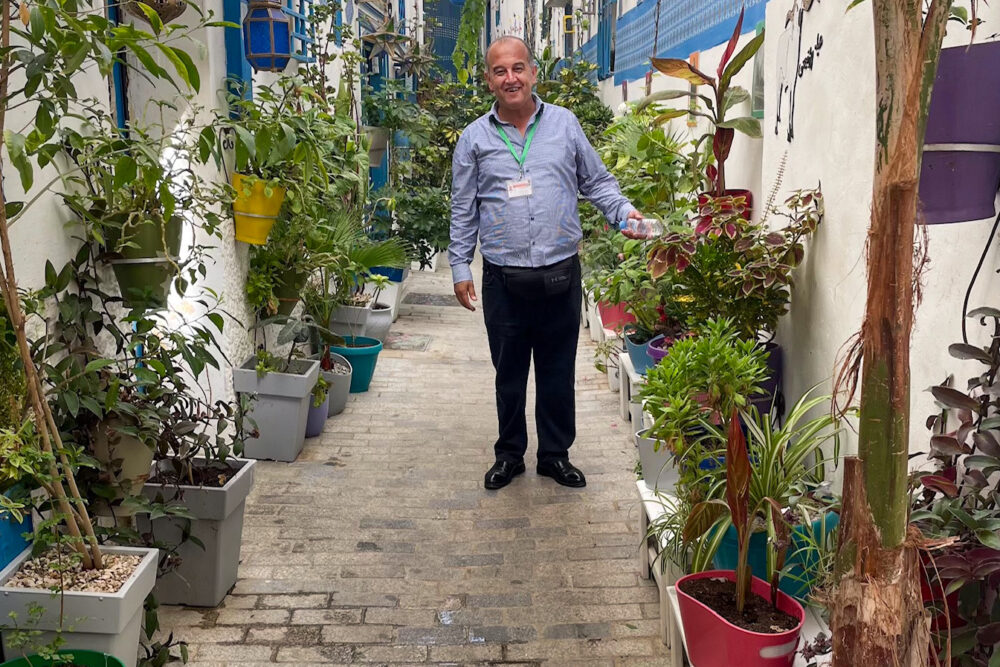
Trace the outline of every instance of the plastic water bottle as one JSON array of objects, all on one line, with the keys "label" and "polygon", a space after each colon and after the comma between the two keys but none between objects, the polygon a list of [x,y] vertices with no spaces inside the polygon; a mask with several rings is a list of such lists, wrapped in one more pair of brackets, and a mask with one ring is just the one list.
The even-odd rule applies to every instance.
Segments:
[{"label": "plastic water bottle", "polygon": [[660,221],[652,218],[644,218],[640,220],[628,218],[619,222],[619,228],[627,237],[636,238],[651,239],[663,235],[664,231],[664,227]]}]

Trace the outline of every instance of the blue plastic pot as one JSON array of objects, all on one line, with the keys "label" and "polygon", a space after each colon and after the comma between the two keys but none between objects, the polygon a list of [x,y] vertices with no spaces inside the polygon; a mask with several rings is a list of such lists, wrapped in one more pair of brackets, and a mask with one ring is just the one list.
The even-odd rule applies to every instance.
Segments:
[{"label": "blue plastic pot", "polygon": [[[32,532],[32,523],[30,514],[26,513],[23,521],[18,524],[8,512],[2,512],[0,516],[0,570],[5,567],[31,543],[21,535]],[[12,497],[9,491],[6,496]]]},{"label": "blue plastic pot", "polygon": [[[810,592],[814,582],[805,575],[806,571],[815,567],[817,557],[815,551],[802,549],[807,546],[806,530],[805,526],[795,526],[786,561],[786,573],[781,576],[779,589],[800,601],[804,601]],[[738,559],[737,536],[735,527],[730,525],[713,559],[713,567],[722,570],[736,570]],[[751,534],[748,561],[754,576],[765,579],[767,575],[767,532],[757,532]],[[816,519],[812,524],[813,541],[820,542],[824,530],[828,535],[839,523],[839,515],[831,512]]]},{"label": "blue plastic pot", "polygon": [[626,348],[635,371],[640,374],[645,375],[649,368],[653,366],[655,362],[648,352],[649,345],[654,341],[660,340],[664,337],[662,334],[649,340],[641,344],[634,343],[631,339],[631,333],[627,332],[625,337]]},{"label": "blue plastic pot", "polygon": [[405,277],[404,268],[374,267],[370,269],[369,273],[373,274],[386,276],[390,281],[398,283],[403,281]]},{"label": "blue plastic pot", "polygon": [[378,356],[383,346],[377,339],[363,336],[345,336],[345,346],[330,346],[331,352],[341,355],[347,359],[353,370],[351,378],[350,393],[359,393],[367,391],[373,376]]}]

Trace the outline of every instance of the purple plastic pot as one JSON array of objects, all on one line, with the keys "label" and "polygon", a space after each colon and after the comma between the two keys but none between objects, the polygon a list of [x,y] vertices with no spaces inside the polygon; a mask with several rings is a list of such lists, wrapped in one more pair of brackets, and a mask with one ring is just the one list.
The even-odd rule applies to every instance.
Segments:
[{"label": "purple plastic pot", "polygon": [[647,353],[652,360],[654,365],[659,363],[668,353],[675,340],[674,338],[669,338],[662,334],[655,337],[649,341],[649,345],[647,349]]},{"label": "purple plastic pot", "polygon": [[942,49],[928,115],[919,189],[925,223],[931,224],[946,223],[992,218],[995,214],[994,202],[1000,182],[1000,66],[1000,41]]},{"label": "purple plastic pot", "polygon": [[783,369],[783,350],[778,344],[771,342],[763,344],[767,357],[766,362],[768,369],[768,376],[761,385],[764,393],[757,396],[750,401],[761,414],[771,412],[773,406],[778,410],[777,418],[783,417],[783,406],[781,401],[775,401],[775,397],[780,395],[780,388]]},{"label": "purple plastic pot", "polygon": [[315,406],[312,402],[312,398],[310,398],[310,403],[305,432],[305,437],[316,437],[322,433],[328,415],[330,396],[328,392],[326,398],[320,406]]}]

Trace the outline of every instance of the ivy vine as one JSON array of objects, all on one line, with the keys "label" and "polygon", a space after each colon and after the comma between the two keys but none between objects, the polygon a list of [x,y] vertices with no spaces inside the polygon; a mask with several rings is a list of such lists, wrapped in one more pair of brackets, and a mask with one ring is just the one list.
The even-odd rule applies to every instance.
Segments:
[{"label": "ivy vine", "polygon": [[485,22],[486,0],[466,0],[462,10],[455,48],[452,55],[452,59],[459,81],[464,83],[469,79],[470,71],[479,59],[479,48],[480,38]]}]

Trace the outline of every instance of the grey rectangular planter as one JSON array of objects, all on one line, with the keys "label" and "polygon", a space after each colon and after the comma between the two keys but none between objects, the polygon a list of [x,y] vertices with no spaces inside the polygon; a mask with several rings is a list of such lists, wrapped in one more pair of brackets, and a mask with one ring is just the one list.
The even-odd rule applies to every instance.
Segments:
[{"label": "grey rectangular planter", "polygon": [[254,459],[267,459],[290,462],[296,459],[304,444],[305,427],[312,390],[316,383],[320,371],[319,361],[293,359],[288,373],[270,372],[259,378],[255,370],[256,358],[252,357],[239,368],[233,368],[234,388],[235,392],[254,394],[256,398],[250,416],[257,424],[259,434],[257,438],[247,438],[243,453],[244,457]]},{"label": "grey rectangular planter", "polygon": [[142,494],[153,501],[162,496],[163,502],[182,505],[195,518],[190,523],[190,535],[202,542],[204,548],[189,540],[183,542],[183,533],[188,520],[174,517],[160,517],[150,522],[146,514],[136,516],[139,533],[152,532],[154,538],[169,544],[180,544],[177,553],[181,561],[179,565],[159,578],[154,589],[154,595],[160,604],[212,607],[219,605],[236,582],[244,518],[245,500],[252,489],[255,461],[234,460],[230,463],[239,470],[222,488],[145,483]]},{"label": "grey rectangular planter", "polygon": [[[136,667],[144,600],[153,587],[156,577],[157,549],[104,546],[101,551],[106,554],[137,554],[143,556],[139,566],[117,593],[65,592],[62,596],[49,590],[7,587],[5,583],[18,571],[22,563],[30,557],[31,549],[26,549],[0,573],[0,624],[8,624],[10,611],[16,613],[20,623],[27,621],[29,605],[37,604],[45,610],[40,619],[31,629],[43,632],[32,640],[38,644],[45,644],[52,640],[56,631],[62,627],[67,647],[103,652],[118,658],[128,667]],[[1,632],[5,654],[9,657],[15,654],[7,645],[7,632]],[[60,618],[60,606],[64,612]]]}]

